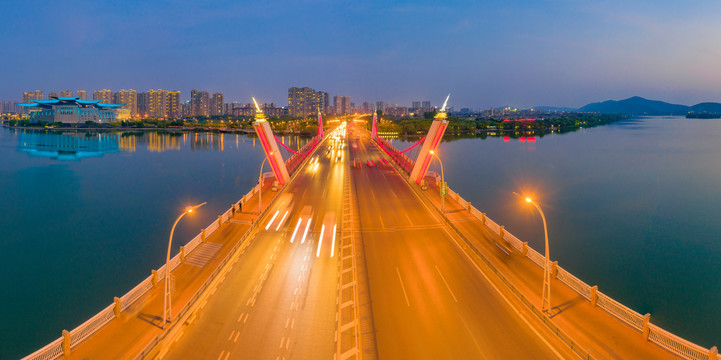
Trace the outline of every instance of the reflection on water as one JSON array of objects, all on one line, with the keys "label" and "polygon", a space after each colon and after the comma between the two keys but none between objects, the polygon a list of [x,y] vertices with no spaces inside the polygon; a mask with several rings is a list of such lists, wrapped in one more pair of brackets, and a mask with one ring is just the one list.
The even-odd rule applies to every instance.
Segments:
[{"label": "reflection on water", "polygon": [[62,134],[31,132],[24,132],[19,135],[18,147],[18,151],[25,152],[31,156],[46,157],[66,161],[77,161],[85,157],[99,157],[107,153],[119,151],[119,134],[110,133],[86,134]]}]

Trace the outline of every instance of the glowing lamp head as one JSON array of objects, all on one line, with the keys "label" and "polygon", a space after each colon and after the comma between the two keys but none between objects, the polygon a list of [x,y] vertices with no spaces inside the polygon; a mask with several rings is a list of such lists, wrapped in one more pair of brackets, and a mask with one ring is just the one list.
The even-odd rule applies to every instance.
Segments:
[{"label": "glowing lamp head", "polygon": [[433,150],[428,151],[431,152],[429,153],[433,155],[434,153],[434,151]]},{"label": "glowing lamp head", "polygon": [[532,203],[532,199],[530,197],[526,197],[525,200],[526,202],[531,203]]},{"label": "glowing lamp head", "polygon": [[192,213],[193,209],[192,208],[190,209],[187,210],[188,213]]}]

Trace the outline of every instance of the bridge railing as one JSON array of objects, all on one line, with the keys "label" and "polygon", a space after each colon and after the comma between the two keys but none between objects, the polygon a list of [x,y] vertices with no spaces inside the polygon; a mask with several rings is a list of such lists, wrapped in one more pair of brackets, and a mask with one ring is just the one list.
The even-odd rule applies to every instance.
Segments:
[{"label": "bridge railing", "polygon": [[[163,265],[150,276],[141,282],[128,292],[100,312],[71,331],[64,331],[62,336],[40,349],[27,356],[22,360],[49,360],[56,359],[64,355],[66,350],[71,350],[75,348],[88,338],[99,331],[106,325],[116,318],[118,313],[126,310],[156,286],[156,284],[165,278],[165,265]],[[248,202],[253,195],[260,191],[260,185],[256,185],[251,191],[243,196],[238,202],[233,204],[229,209],[191,240],[183,247],[186,256],[194,250],[209,236],[219,228],[219,221],[224,223],[230,220],[236,211],[240,211],[243,205]],[[169,263],[171,272],[181,264],[181,255],[179,252]]]},{"label": "bridge railing", "polygon": [[[709,349],[705,348],[673,334],[650,322],[650,315],[644,316],[597,290],[597,286],[592,287],[574,276],[560,266],[555,266],[555,277],[588,301],[595,302],[596,306],[643,334],[648,336],[647,339],[670,352],[684,359],[700,360],[717,359],[718,350],[715,346]],[[511,246],[541,268],[544,267],[545,257],[511,234],[503,228],[503,239],[508,242]],[[448,196],[455,200],[494,233],[501,237],[501,227],[465,200],[457,193],[448,188]]]}]

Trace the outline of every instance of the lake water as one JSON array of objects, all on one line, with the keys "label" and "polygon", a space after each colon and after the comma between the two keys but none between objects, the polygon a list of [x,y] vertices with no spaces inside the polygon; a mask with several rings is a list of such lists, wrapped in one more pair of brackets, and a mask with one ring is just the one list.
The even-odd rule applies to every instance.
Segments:
[{"label": "lake water", "polygon": [[[612,125],[563,134],[551,134],[528,141],[488,137],[445,141],[439,147],[448,184],[483,212],[537,250],[543,250],[543,230],[539,215],[512,193],[533,192],[544,210],[548,223],[552,259],[584,281],[641,313],[651,312],[653,322],[706,347],[721,344],[721,240],[721,223],[715,219],[721,214],[721,121],[664,117],[630,119]],[[243,135],[195,133],[55,134],[27,132],[2,128],[0,132],[0,241],[6,257],[0,263],[0,275],[7,290],[0,301],[0,358],[16,358],[27,354],[60,336],[61,329],[72,329],[112,302],[113,296],[121,296],[163,263],[168,234],[174,220],[185,205],[208,201],[196,215],[184,217],[176,229],[175,244],[185,243],[255,185],[263,155],[260,144]],[[392,144],[402,149],[412,142],[395,139]],[[305,139],[289,138],[293,142],[305,143]],[[438,171],[437,161],[430,168]]]}]

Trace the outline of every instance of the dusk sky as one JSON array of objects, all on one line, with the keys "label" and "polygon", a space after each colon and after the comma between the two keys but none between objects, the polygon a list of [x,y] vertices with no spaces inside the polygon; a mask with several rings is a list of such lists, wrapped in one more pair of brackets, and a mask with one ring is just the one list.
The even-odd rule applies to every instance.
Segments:
[{"label": "dusk sky", "polygon": [[414,100],[429,100],[436,106],[451,92],[450,106],[481,108],[506,105],[528,107],[543,105],[579,107],[591,102],[637,96],[689,105],[705,101],[721,101],[721,1],[587,1],[581,0],[488,2],[484,1],[270,1],[260,2],[138,1],[28,1],[5,3],[0,12],[2,47],[0,100],[20,100],[21,92],[39,89],[45,93],[67,89],[92,91],[96,89],[180,90],[185,101],[193,88],[224,93],[226,102],[249,102],[251,97],[286,106],[288,86],[307,86],[336,95],[349,95],[356,104],[380,100],[407,106]]}]

